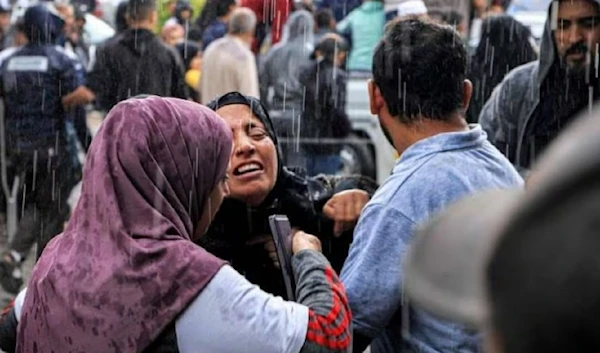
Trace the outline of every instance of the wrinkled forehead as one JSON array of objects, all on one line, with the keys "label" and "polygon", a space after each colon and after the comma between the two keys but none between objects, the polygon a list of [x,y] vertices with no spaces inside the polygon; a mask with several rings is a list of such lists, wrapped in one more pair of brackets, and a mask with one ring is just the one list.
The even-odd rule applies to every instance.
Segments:
[{"label": "wrinkled forehead", "polygon": [[242,104],[232,104],[220,108],[216,110],[216,113],[222,117],[227,123],[233,131],[241,129],[245,130],[250,126],[265,128],[263,122],[257,117],[253,113],[250,107],[246,105]]},{"label": "wrinkled forehead", "polygon": [[593,0],[560,0],[558,1],[553,1],[551,8],[551,14],[552,18],[575,20],[583,18],[599,16],[600,14],[600,2]]}]

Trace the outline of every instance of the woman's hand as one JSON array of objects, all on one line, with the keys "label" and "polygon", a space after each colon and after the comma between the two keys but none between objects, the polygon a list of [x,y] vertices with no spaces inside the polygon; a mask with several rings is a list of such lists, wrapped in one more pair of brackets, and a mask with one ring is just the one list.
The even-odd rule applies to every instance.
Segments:
[{"label": "woman's hand", "polygon": [[370,198],[368,193],[362,190],[353,189],[340,192],[332,196],[323,208],[323,214],[334,221],[334,235],[339,236],[344,232],[353,228],[358,220],[363,208],[368,202]]},{"label": "woman's hand", "polygon": [[292,249],[294,254],[295,254],[303,250],[313,250],[321,252],[321,243],[319,239],[313,235],[306,233],[302,231],[297,231],[294,233],[293,240]]}]

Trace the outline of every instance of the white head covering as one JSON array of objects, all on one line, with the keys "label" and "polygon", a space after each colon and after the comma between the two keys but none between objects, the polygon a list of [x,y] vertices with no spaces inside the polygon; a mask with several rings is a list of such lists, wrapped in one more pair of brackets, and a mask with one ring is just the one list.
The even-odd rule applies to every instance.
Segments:
[{"label": "white head covering", "polygon": [[402,17],[405,16],[415,16],[424,15],[428,13],[427,8],[425,4],[422,0],[408,0],[403,2],[398,5],[398,16]]}]

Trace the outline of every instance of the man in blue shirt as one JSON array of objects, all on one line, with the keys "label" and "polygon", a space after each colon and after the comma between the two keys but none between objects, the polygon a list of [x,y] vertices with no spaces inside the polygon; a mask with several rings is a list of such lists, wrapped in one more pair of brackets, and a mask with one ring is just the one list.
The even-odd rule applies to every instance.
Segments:
[{"label": "man in blue shirt", "polygon": [[478,125],[468,126],[464,116],[472,93],[472,84],[465,78],[467,55],[458,33],[449,27],[415,20],[408,20],[391,24],[375,51],[373,65],[373,80],[369,82],[370,111],[377,115],[386,136],[401,156],[392,173],[363,210],[354,234],[354,242],[341,274],[342,281],[345,285],[353,314],[354,340],[354,352],[361,352],[371,343],[371,352],[468,353],[477,352],[479,343],[475,332],[469,331],[457,324],[440,320],[403,302],[402,264],[405,251],[413,236],[414,228],[437,211],[465,196],[480,190],[521,187],[523,181],[507,159],[488,142],[485,132]]}]

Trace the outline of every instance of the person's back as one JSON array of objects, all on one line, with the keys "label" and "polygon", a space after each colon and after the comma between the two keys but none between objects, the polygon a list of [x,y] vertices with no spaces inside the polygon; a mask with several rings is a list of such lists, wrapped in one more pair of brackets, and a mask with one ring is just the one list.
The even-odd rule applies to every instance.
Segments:
[{"label": "person's back", "polygon": [[491,16],[483,20],[483,28],[481,40],[470,62],[469,78],[474,84],[474,93],[467,114],[467,118],[470,123],[477,123],[482,107],[488,99],[492,91],[502,80],[507,73],[516,67],[537,59],[537,54],[534,48],[532,35],[528,28],[511,17],[504,15]]},{"label": "person's back", "polygon": [[104,110],[108,110],[117,103],[138,94],[150,94],[167,97],[173,97],[187,99],[190,95],[185,83],[183,65],[175,50],[164,45],[151,30],[156,22],[155,1],[130,0],[128,11],[131,27],[105,45],[97,54],[96,61],[90,75],[90,87],[98,96],[97,100]]},{"label": "person's back", "polygon": [[[487,141],[487,136],[479,126],[468,126],[463,114],[471,96],[472,86],[466,78],[467,55],[458,33],[449,27],[416,20],[394,22],[375,51],[373,81],[369,88],[372,113],[378,115],[383,131],[401,156],[390,176],[378,190],[362,213],[354,234],[354,241],[341,275],[347,290],[353,315],[355,351],[362,351],[370,342],[373,353],[392,352],[419,352],[428,353],[451,352],[471,353],[478,352],[477,334],[455,323],[444,321],[415,309],[403,301],[402,263],[406,248],[411,241],[415,227],[452,202],[479,190],[518,187],[522,184],[522,179],[506,158]],[[436,65],[444,60],[445,66]]]},{"label": "person's back", "polygon": [[[321,41],[315,51],[316,61],[303,71],[301,83],[306,87],[305,109],[302,116],[301,133],[301,138],[320,139],[342,139],[347,137],[351,131],[351,124],[346,113],[347,74],[341,67],[345,59],[348,48],[344,39],[335,34],[328,34]],[[341,169],[342,165],[340,154],[342,144],[316,143],[303,144],[302,149],[306,153],[307,163],[307,173],[312,176],[320,174],[335,174]]]},{"label": "person's back", "polygon": [[350,34],[352,40],[352,46],[349,57],[347,66],[349,71],[370,71],[372,68],[372,57],[374,49],[384,32],[385,20],[384,6],[381,0],[369,0],[364,2],[361,6],[352,11],[348,16],[337,25],[337,31],[343,34]]},{"label": "person's back", "polygon": [[229,25],[229,34],[222,38],[215,41],[208,47],[203,56],[203,71],[200,84],[201,103],[205,104],[220,96],[232,91],[238,91],[246,95],[259,97],[258,76],[255,57],[250,48],[256,23],[256,16],[250,9],[240,8],[233,12]]},{"label": "person's back", "polygon": [[300,83],[300,72],[309,62],[309,57],[314,48],[314,21],[312,15],[307,11],[301,10],[293,13],[286,24],[282,41],[274,46],[261,61],[260,79],[261,91],[261,101],[268,102],[268,89],[273,88],[273,98],[268,107],[272,110],[289,110],[295,109],[298,115],[302,107],[304,99],[304,88]]}]

